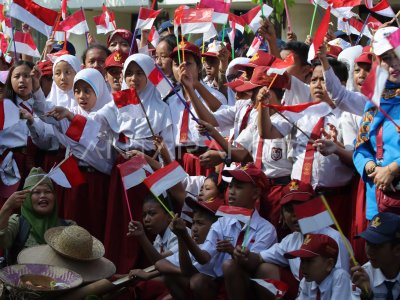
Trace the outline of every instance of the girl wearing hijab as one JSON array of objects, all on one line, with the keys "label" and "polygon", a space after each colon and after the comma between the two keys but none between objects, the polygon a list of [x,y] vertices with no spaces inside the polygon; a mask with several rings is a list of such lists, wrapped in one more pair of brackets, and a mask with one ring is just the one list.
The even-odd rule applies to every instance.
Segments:
[{"label": "girl wearing hijab", "polygon": [[[100,131],[100,124],[92,119],[98,110],[99,110],[111,100],[111,95],[108,90],[103,76],[95,69],[89,68],[81,70],[77,73],[74,79],[73,87],[75,99],[78,105],[69,110],[64,107],[57,106],[47,113],[47,115],[57,120],[53,126],[54,132],[60,143],[70,150],[77,159],[80,170],[84,175],[86,183],[79,186],[64,190],[61,201],[62,209],[64,217],[74,219],[83,227],[96,237],[102,240],[104,233],[104,225],[106,213],[106,204],[108,193],[109,176],[114,162],[114,154],[107,140],[107,133]],[[78,140],[70,134],[77,128],[83,129],[81,124],[84,124],[85,132],[91,132],[90,135],[82,137]]]},{"label": "girl wearing hijab", "polygon": [[[58,218],[57,202],[52,181],[48,178],[44,179],[41,184],[30,190],[33,187],[42,179],[45,174],[41,168],[32,168],[23,186],[24,190],[13,193],[4,204],[0,210],[0,247],[6,250],[6,257],[8,265],[16,263],[16,259],[20,251],[25,248],[43,244],[46,244],[44,237],[44,233],[50,228],[60,226],[66,226],[71,225],[75,222],[65,220]],[[21,209],[21,215],[12,213],[16,210]],[[23,240],[19,240],[25,231],[28,235],[24,237]]]}]

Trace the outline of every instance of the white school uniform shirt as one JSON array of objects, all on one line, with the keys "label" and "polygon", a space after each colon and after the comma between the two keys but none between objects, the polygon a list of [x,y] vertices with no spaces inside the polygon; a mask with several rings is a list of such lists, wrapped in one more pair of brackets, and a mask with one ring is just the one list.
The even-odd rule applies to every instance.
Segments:
[{"label": "white school uniform shirt", "polygon": [[398,299],[400,296],[400,273],[393,279],[387,279],[379,268],[374,268],[369,261],[363,266],[369,277],[370,283],[374,296],[374,300],[386,300],[387,290],[385,283],[385,281],[389,281],[396,282],[392,290],[393,299]]},{"label": "white school uniform shirt", "polygon": [[[288,159],[289,143],[286,137],[278,139],[264,139],[262,153],[262,169],[268,178],[276,178],[291,175],[293,162]],[[252,155],[254,162],[256,162],[258,153],[257,153],[260,137],[257,124],[252,123],[247,126],[235,140],[235,143],[240,145],[248,150]],[[274,119],[275,115],[270,118]]]},{"label": "white school uniform shirt", "polygon": [[[325,187],[338,187],[347,185],[352,179],[354,171],[343,163],[335,153],[328,156],[324,156],[315,150],[312,171],[311,184],[315,190],[316,186]],[[277,118],[271,121],[278,131],[284,136],[291,134],[292,150],[288,157],[294,160],[291,178],[301,180],[303,166],[308,138],[301,132],[295,129],[292,124],[280,116],[277,116]],[[343,136],[351,133],[344,132],[341,126],[341,117],[342,111],[336,107],[332,112],[325,116],[324,127],[327,132],[330,131],[328,123],[336,127],[338,134],[337,140],[343,144]],[[296,122],[297,126],[310,136],[313,129],[319,120],[319,116],[307,115]],[[354,135],[353,139],[357,138]]]},{"label": "white school uniform shirt", "polygon": [[318,288],[320,291],[320,300],[343,300],[352,298],[351,279],[349,273],[344,270],[339,268],[334,268],[331,272],[319,285],[315,281],[307,282],[304,277],[300,282],[299,289],[299,294],[296,300],[312,300],[317,299],[317,294]]},{"label": "white school uniform shirt", "polygon": [[[215,257],[215,261],[213,270],[213,274],[207,274],[213,277],[219,277],[223,276],[222,265],[224,261],[232,257],[227,253],[221,253],[216,250],[216,245],[218,240],[223,240],[232,239],[232,245],[236,245],[239,235],[242,230],[246,230],[246,228],[242,228],[241,224],[237,219],[226,217],[220,217],[216,222],[212,224],[205,241],[201,248],[209,253],[212,259]],[[247,248],[251,251],[257,253],[265,249],[267,249],[276,242],[277,238],[275,227],[270,223],[259,215],[260,214],[255,209],[251,219],[247,243]]]},{"label": "white school uniform shirt", "polygon": [[[282,241],[273,245],[273,246],[260,252],[263,261],[270,263],[276,264],[283,267],[289,267],[294,277],[300,282],[299,272],[300,268],[300,258],[288,259],[284,257],[284,254],[288,252],[300,249],[301,246],[304,240],[304,235],[300,232],[293,232],[282,239]],[[339,232],[330,227],[327,227],[320,230],[312,232],[313,233],[324,234],[329,236],[334,239],[337,243],[339,248],[339,252],[337,262],[335,267],[343,269],[349,272],[350,266],[350,257],[348,253],[347,249],[339,233]]]},{"label": "white school uniform shirt", "polygon": [[163,253],[169,251],[173,253],[177,253],[178,251],[178,240],[176,235],[171,231],[169,227],[168,226],[161,238],[160,234],[157,235],[153,243],[154,248],[160,253],[163,246]]},{"label": "white school uniform shirt", "polygon": [[[236,101],[234,106],[223,105],[215,112],[213,114],[218,123],[219,127],[221,131],[225,131],[229,130],[233,128],[233,133],[232,135],[234,139],[238,137],[240,128],[246,111],[249,106],[253,105],[251,99],[246,100],[240,100]],[[248,121],[247,126],[256,122],[257,120],[257,109],[252,109],[250,113]]]},{"label": "white school uniform shirt", "polygon": [[[167,100],[171,113],[173,134],[175,146],[205,146],[205,142],[208,138],[200,135],[196,127],[197,123],[193,119],[192,115],[189,113],[188,136],[188,142],[184,144],[180,144],[180,132],[182,123],[182,119],[185,106],[181,101],[175,93]],[[202,83],[208,90],[212,94],[223,104],[228,103],[224,95],[218,91]],[[209,109],[207,105],[197,91],[195,91],[201,102]],[[190,109],[197,119],[198,117],[195,110],[191,104]],[[179,95],[185,100],[182,91],[178,91]]]},{"label": "white school uniform shirt", "polygon": [[294,105],[307,102],[311,102],[311,98],[309,85],[303,82],[294,76],[290,76],[290,88],[285,90],[285,92],[282,99],[282,103],[285,105]]},{"label": "white school uniform shirt", "polygon": [[345,132],[347,133],[343,135],[343,143],[346,149],[350,150],[354,150],[354,141],[357,136],[359,132],[359,128],[361,123],[362,117],[348,112],[343,112],[341,117],[341,121],[340,123],[344,133]]}]

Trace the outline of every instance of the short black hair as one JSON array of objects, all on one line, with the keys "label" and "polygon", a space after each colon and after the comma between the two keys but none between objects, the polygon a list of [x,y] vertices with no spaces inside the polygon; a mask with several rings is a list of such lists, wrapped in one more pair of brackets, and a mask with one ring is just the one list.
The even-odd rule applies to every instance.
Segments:
[{"label": "short black hair", "polygon": [[87,52],[91,50],[92,49],[97,49],[102,50],[106,53],[106,57],[108,57],[111,53],[111,52],[107,47],[103,45],[98,43],[95,43],[86,48],[82,55],[82,63],[85,64],[86,56],[87,56]]},{"label": "short black hair", "polygon": [[204,217],[212,223],[215,223],[213,222],[217,221],[218,217],[210,211],[206,209],[201,207],[202,206],[197,206],[193,208],[193,215],[195,214],[199,214]]},{"label": "short black hair", "polygon": [[[347,82],[349,76],[347,67],[346,66],[344,63],[336,59],[331,57],[327,57],[328,61],[334,72],[341,82]],[[318,66],[321,66],[321,63],[319,59],[317,59],[312,62],[313,69],[314,68]]]},{"label": "short black hair", "polygon": [[160,38],[159,43],[164,42],[168,45],[168,50],[169,50],[171,54],[173,50],[176,46],[177,47],[176,39],[175,35],[171,34],[164,36]]},{"label": "short black hair", "polygon": [[[149,194],[145,196],[143,200],[143,205],[147,203],[155,203],[159,205],[162,209],[165,214],[169,215],[168,213],[160,203],[152,194]],[[157,196],[170,211],[172,206],[170,200],[167,196],[166,199],[163,195]]]},{"label": "short black hair", "polygon": [[294,41],[290,41],[292,42],[289,42],[284,46],[282,50],[288,50],[294,52],[298,57],[299,58],[302,65],[309,65],[308,60],[307,62],[308,57],[309,47],[308,45],[302,42]]},{"label": "short black hair", "polygon": [[205,180],[209,179],[213,181],[217,187],[220,195],[224,195],[226,190],[228,186],[228,184],[224,181],[222,179],[220,183],[218,183],[219,178],[219,174],[215,172],[213,172],[208,175]]},{"label": "short black hair", "polygon": [[9,71],[5,84],[5,98],[7,98],[11,100],[17,105],[17,101],[16,99],[17,97],[17,93],[13,90],[11,82],[12,74],[15,69],[16,68],[20,66],[24,65],[28,66],[31,70],[34,68],[34,64],[31,62],[23,60],[17,60],[13,65],[9,70]]}]

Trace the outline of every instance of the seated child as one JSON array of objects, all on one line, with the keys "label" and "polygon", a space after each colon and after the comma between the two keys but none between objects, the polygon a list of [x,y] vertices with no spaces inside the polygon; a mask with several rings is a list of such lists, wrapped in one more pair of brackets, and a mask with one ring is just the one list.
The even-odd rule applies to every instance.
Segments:
[{"label": "seated child", "polygon": [[358,294],[362,300],[377,299],[375,300],[400,299],[400,216],[389,212],[384,212],[375,215],[366,230],[358,236],[366,240],[366,252],[369,262],[362,266],[354,266],[351,270],[353,283],[361,290]]},{"label": "seated child", "polygon": [[220,205],[224,204],[223,200],[219,198],[212,199],[204,201],[197,201],[189,197],[186,199],[186,203],[193,211],[191,237],[187,231],[183,219],[177,217],[173,219],[171,226],[173,231],[178,237],[179,252],[157,262],[155,265],[157,269],[163,276],[164,281],[174,299],[185,299],[190,291],[190,277],[201,270],[204,271],[207,267],[212,269],[213,264],[213,260],[203,266],[198,264],[192,255],[187,251],[196,244],[199,245],[203,244],[211,226],[217,219],[215,214]]},{"label": "seated child", "polygon": [[329,236],[321,234],[307,234],[300,249],[286,253],[285,257],[289,259],[297,258],[301,259],[300,267],[303,277],[300,283],[299,292],[297,300],[314,300],[312,299],[322,300],[351,299],[352,295],[351,286],[351,280],[348,272],[340,268],[335,268],[337,258],[339,251],[338,244]]}]

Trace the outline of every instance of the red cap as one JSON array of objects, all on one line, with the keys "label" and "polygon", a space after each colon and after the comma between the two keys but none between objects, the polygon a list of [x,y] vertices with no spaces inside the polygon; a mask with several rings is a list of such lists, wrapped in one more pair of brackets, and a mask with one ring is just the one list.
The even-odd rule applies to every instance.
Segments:
[{"label": "red cap", "polygon": [[235,90],[235,88],[243,84],[244,84],[245,81],[242,80],[238,78],[239,79],[234,80],[230,82],[225,83],[224,85],[234,90]]},{"label": "red cap", "polygon": [[291,180],[291,182],[283,188],[281,195],[281,199],[280,202],[281,206],[293,201],[302,202],[304,202],[310,200],[314,195],[314,191],[311,185],[298,180]]},{"label": "red cap", "polygon": [[254,68],[258,66],[269,66],[274,62],[276,58],[268,53],[265,52],[261,50],[258,50],[253,56],[248,63],[244,64],[239,64],[235,65],[236,70],[237,69],[244,69],[250,67]]},{"label": "red cap", "polygon": [[107,41],[107,46],[108,48],[110,44],[112,39],[115,35],[119,35],[121,37],[129,43],[129,45],[131,45],[133,37],[133,34],[129,31],[125,29],[116,29],[108,36]]},{"label": "red cap", "polygon": [[273,74],[269,76],[267,73],[269,67],[265,66],[259,66],[254,69],[253,75],[250,80],[239,86],[235,88],[235,92],[242,92],[254,89],[261,86],[266,86],[268,87],[271,83],[275,76],[277,76],[272,85],[271,88],[287,88],[290,80],[287,74],[279,75]]},{"label": "red cap", "polygon": [[182,51],[189,52],[193,54],[195,56],[200,60],[201,59],[201,55],[200,48],[196,46],[196,45],[189,42],[185,42],[183,43],[179,43],[179,46],[173,49],[172,53],[170,54],[170,58],[172,58],[172,59],[177,55],[178,51],[178,47],[179,47],[180,54],[182,58]]},{"label": "red cap", "polygon": [[327,47],[327,51],[326,55],[334,58],[338,58],[338,55],[342,52],[342,48],[338,46],[333,45],[329,45],[328,43]]},{"label": "red cap", "polygon": [[299,257],[302,258],[310,258],[320,256],[328,258],[332,258],[337,259],[338,253],[339,251],[337,242],[329,236],[321,234],[307,234],[304,238],[303,244],[299,250],[292,251],[285,254],[285,258],[291,259]]},{"label": "red cap", "polygon": [[40,61],[37,65],[39,69],[41,72],[42,76],[51,75],[53,75],[53,62],[49,60],[45,60],[47,61]]},{"label": "red cap", "polygon": [[185,200],[186,204],[193,209],[196,209],[196,207],[199,207],[206,210],[212,214],[215,214],[220,206],[225,204],[224,199],[222,199],[218,197],[209,199],[210,200],[202,201],[197,201],[191,197],[187,197]]},{"label": "red cap", "polygon": [[113,53],[108,56],[105,62],[105,68],[118,67],[123,68],[123,65],[125,61],[128,57],[128,54],[120,51],[114,51]]},{"label": "red cap", "polygon": [[233,170],[224,170],[221,175],[228,177],[232,177],[239,181],[244,182],[252,183],[263,189],[267,186],[268,180],[268,179],[263,171],[255,166],[253,163],[249,163],[244,166],[242,166]]},{"label": "red cap", "polygon": [[373,53],[371,52],[364,52],[357,58],[356,58],[354,62],[357,63],[362,63],[371,64],[372,66]]}]

